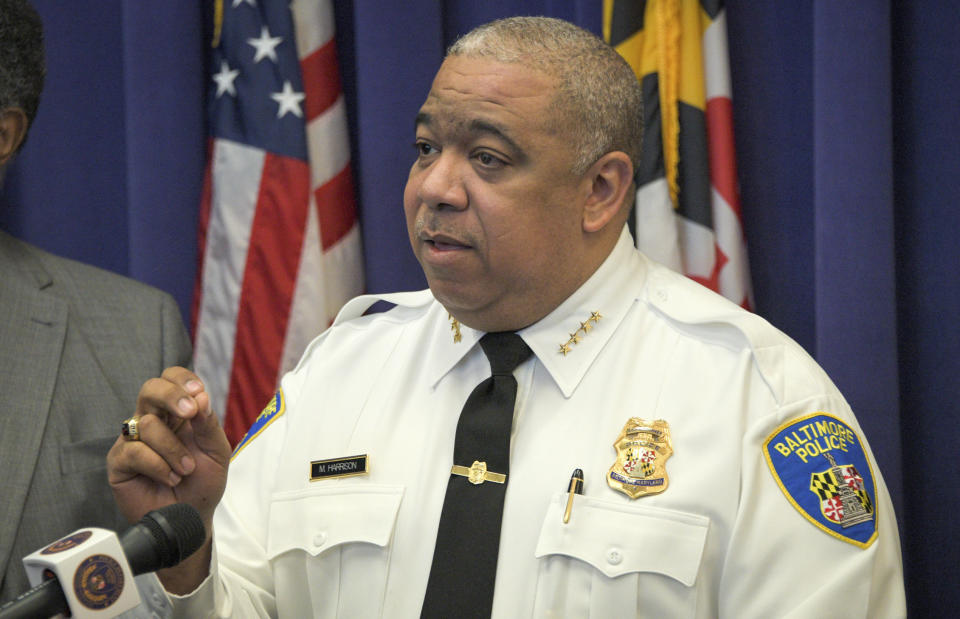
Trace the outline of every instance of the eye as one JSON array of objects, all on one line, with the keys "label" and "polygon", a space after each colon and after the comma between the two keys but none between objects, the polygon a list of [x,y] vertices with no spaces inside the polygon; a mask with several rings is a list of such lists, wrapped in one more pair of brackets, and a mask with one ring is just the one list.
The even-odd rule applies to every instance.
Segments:
[{"label": "eye", "polygon": [[475,159],[483,166],[489,168],[498,168],[506,165],[505,161],[494,155],[486,151],[480,151],[475,154]]},{"label": "eye", "polygon": [[419,157],[425,157],[434,154],[438,151],[434,146],[427,142],[422,140],[418,140],[413,144],[416,150]]}]

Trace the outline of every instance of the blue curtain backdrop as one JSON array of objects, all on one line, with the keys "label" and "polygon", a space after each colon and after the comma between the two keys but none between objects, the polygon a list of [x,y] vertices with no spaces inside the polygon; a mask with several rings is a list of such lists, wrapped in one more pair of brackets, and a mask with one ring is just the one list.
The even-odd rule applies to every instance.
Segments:
[{"label": "blue curtain backdrop", "polygon": [[[960,209],[960,145],[955,135],[960,127],[960,48],[955,43],[960,14],[951,0],[840,3],[808,0],[788,3],[732,1],[727,4],[739,174],[757,311],[792,336],[819,360],[851,402],[872,444],[896,503],[902,535],[911,615],[940,616],[960,606],[960,590],[951,583],[960,544],[951,521],[960,509],[960,474],[951,460],[960,434],[957,417],[960,336],[951,321],[960,314]],[[195,266],[195,229],[205,146],[203,89],[210,80],[203,55],[207,42],[203,6],[194,0],[149,3],[115,0],[34,0],[46,26],[49,72],[39,115],[25,150],[10,168],[2,194],[0,227],[47,249],[145,281],[173,293],[188,318]],[[480,22],[517,13],[559,16],[599,33],[601,0],[463,1],[410,0],[397,2],[336,1],[340,61],[350,118],[369,290],[417,289],[425,283],[407,245],[401,208],[402,188],[412,156],[413,119],[449,41]]]}]

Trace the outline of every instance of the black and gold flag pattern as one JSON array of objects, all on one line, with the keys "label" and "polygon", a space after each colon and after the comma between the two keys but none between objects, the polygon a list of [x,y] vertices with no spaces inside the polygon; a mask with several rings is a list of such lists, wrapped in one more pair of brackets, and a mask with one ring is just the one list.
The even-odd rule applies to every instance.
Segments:
[{"label": "black and gold flag pattern", "polygon": [[629,62],[641,83],[644,95],[644,146],[636,176],[638,188],[636,214],[632,222],[638,247],[651,257],[687,275],[745,307],[752,308],[752,298],[736,176],[724,5],[720,0],[605,0],[603,20],[604,38]]}]

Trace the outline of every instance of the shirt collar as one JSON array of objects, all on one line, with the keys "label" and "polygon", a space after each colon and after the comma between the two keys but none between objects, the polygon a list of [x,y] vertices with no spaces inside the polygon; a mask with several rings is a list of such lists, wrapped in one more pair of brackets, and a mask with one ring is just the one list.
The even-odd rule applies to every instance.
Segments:
[{"label": "shirt collar", "polygon": [[[588,280],[559,306],[538,322],[518,332],[561,390],[565,397],[571,396],[594,361],[614,334],[630,308],[642,291],[646,274],[646,265],[633,245],[633,239],[625,225],[617,243],[606,259]],[[432,335],[426,357],[431,366],[428,373],[433,387],[470,351],[485,333],[460,325],[461,341],[454,344],[451,323],[445,309],[436,302],[429,311],[437,316],[431,316],[429,322],[435,331]],[[564,355],[560,348],[567,344],[568,352]]]}]

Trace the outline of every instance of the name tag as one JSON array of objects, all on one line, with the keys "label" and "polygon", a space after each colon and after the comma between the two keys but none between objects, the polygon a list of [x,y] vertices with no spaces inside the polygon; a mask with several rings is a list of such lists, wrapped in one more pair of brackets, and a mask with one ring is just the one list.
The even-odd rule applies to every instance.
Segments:
[{"label": "name tag", "polygon": [[312,461],[311,468],[310,480],[315,481],[330,478],[338,478],[368,474],[368,456],[364,454],[349,457]]}]

